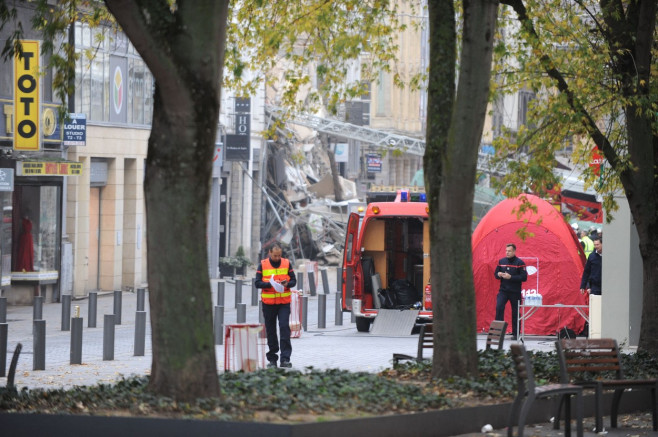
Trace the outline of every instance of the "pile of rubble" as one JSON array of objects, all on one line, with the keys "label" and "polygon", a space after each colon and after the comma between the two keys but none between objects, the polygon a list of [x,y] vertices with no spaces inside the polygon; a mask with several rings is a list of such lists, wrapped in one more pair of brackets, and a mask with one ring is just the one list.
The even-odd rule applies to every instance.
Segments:
[{"label": "pile of rubble", "polygon": [[[322,142],[313,132],[287,132],[276,142],[269,142],[266,158],[266,171],[264,185],[266,198],[262,234],[263,248],[278,240],[284,247],[286,255],[293,259],[309,259],[321,265],[337,266],[341,264],[348,214],[348,200],[357,199],[356,184],[339,176],[343,200],[336,202],[331,164],[326,146]],[[307,135],[299,140],[300,135]]]}]

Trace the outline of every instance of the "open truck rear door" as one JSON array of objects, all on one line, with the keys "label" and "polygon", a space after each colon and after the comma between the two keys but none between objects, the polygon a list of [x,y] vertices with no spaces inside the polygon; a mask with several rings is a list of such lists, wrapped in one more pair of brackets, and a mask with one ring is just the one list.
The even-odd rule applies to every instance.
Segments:
[{"label": "open truck rear door", "polygon": [[349,217],[343,254],[342,281],[342,309],[349,312],[352,308],[352,301],[354,289],[354,275],[356,271],[356,266],[358,262],[359,251],[358,238],[360,215],[356,213],[351,213]]}]

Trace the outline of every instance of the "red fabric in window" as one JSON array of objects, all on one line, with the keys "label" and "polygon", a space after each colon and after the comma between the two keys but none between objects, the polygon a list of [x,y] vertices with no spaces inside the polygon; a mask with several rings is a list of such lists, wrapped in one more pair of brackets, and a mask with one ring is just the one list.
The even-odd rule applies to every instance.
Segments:
[{"label": "red fabric in window", "polygon": [[22,218],[22,226],[23,230],[20,236],[18,247],[18,257],[16,265],[17,271],[34,271],[34,252],[32,232],[32,222],[27,218]]}]

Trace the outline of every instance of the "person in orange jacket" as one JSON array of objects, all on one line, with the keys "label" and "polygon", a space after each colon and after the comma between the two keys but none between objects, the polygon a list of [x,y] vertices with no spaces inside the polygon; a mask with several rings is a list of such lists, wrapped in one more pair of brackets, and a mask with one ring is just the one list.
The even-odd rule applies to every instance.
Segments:
[{"label": "person in orange jacket", "polygon": [[[281,352],[280,367],[288,368],[292,366],[290,360],[292,350],[290,338],[290,329],[289,322],[290,316],[291,288],[296,285],[296,277],[292,266],[289,260],[282,257],[282,249],[280,244],[275,242],[269,249],[267,258],[261,261],[256,272],[255,285],[261,289],[262,309],[264,318],[269,350],[266,355],[268,362],[267,368],[273,368],[277,367],[278,352]],[[280,339],[280,345],[276,327],[277,319],[279,323]]]}]

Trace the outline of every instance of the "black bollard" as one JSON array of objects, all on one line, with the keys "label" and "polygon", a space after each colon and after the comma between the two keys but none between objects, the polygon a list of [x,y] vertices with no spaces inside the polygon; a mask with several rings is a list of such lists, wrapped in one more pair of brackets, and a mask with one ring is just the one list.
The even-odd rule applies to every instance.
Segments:
[{"label": "black bollard", "polygon": [[225,281],[221,280],[219,282],[218,280],[217,299],[217,305],[220,306],[224,307],[225,299]]},{"label": "black bollard", "polygon": [[239,303],[237,307],[237,323],[246,323],[246,304],[244,303]]},{"label": "black bollard", "polygon": [[141,310],[137,310],[136,313],[135,325],[134,346],[134,356],[145,356],[145,347],[146,325],[146,312]]},{"label": "black bollard", "polygon": [[136,307],[136,311],[145,311],[145,288],[137,288],[137,296]]},{"label": "black bollard", "polygon": [[6,314],[7,316],[7,298],[5,297],[0,297],[0,323],[6,323],[7,321]]},{"label": "black bollard", "polygon": [[5,377],[6,375],[7,348],[8,344],[8,323],[2,322],[0,325],[0,377]]},{"label": "black bollard", "polygon": [[309,296],[303,295],[302,298],[302,327],[304,331],[307,331],[308,313],[308,302]]},{"label": "black bollard", "polygon": [[222,345],[224,340],[223,326],[224,326],[224,306],[215,306],[214,330],[215,342],[216,345]]},{"label": "black bollard", "polygon": [[97,298],[98,293],[95,291],[91,291],[89,294],[88,318],[88,328],[95,328],[97,325]]},{"label": "black bollard", "polygon": [[322,329],[326,328],[326,296],[325,294],[321,294],[319,295],[318,296],[318,328]]},{"label": "black bollard", "polygon": [[321,272],[321,276],[322,280],[323,290],[326,295],[330,294],[329,288],[328,277],[327,269],[322,269]]},{"label": "black bollard", "polygon": [[252,280],[252,289],[251,302],[251,306],[257,306],[258,304],[258,290],[256,287],[256,280],[254,277]]},{"label": "black bollard", "polygon": [[235,282],[235,306],[236,310],[238,308],[238,304],[242,302],[242,279],[236,279]]},{"label": "black bollard", "polygon": [[43,318],[43,300],[44,300],[43,296],[35,296],[33,299],[33,320],[42,320]]},{"label": "black bollard", "polygon": [[303,294],[304,284],[304,276],[302,271],[297,277],[298,281],[297,282],[296,289],[302,292]]},{"label": "black bollard", "polygon": [[46,339],[46,320],[33,320],[33,370],[45,370],[45,361]]},{"label": "black bollard", "polygon": [[308,274],[309,286],[311,296],[316,296],[317,294],[316,286],[314,276],[314,272],[310,271],[306,274]]},{"label": "black bollard", "polygon": [[62,304],[61,313],[62,313],[61,328],[62,331],[70,331],[71,305],[71,294],[63,294],[61,297],[61,306]]},{"label": "black bollard", "polygon": [[114,316],[115,314],[114,323],[116,325],[121,325],[122,317],[121,312],[122,314],[122,291],[120,290],[115,290],[114,293]]},{"label": "black bollard", "polygon": [[105,314],[104,317],[103,345],[103,360],[114,360],[114,356],[115,324],[115,314]]},{"label": "black bollard", "polygon": [[[82,364],[82,352],[83,330],[83,319],[77,315],[71,319],[71,332],[70,355],[70,364]],[[79,311],[79,306],[75,308]]]},{"label": "black bollard", "polygon": [[340,293],[336,293],[335,304],[335,325],[338,326],[342,326],[343,324],[342,302],[341,295]]}]

